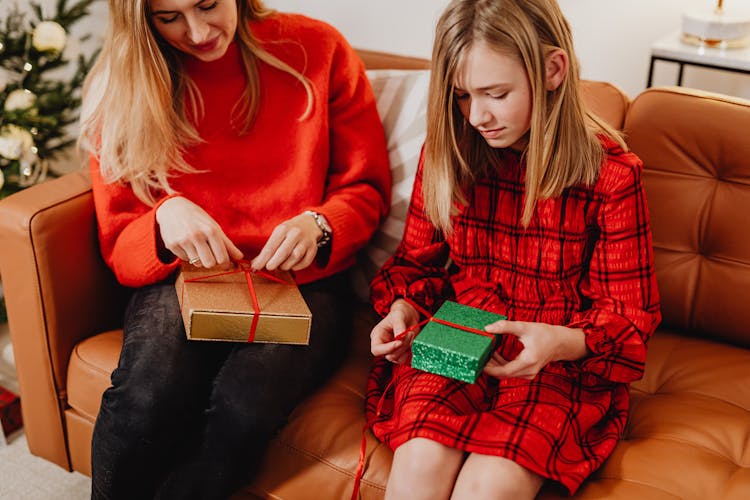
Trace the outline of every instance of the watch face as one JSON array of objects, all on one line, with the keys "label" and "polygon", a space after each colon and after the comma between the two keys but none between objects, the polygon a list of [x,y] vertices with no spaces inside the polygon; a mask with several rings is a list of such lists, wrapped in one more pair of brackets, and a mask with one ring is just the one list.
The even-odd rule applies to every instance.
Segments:
[{"label": "watch face", "polygon": [[317,247],[322,247],[328,244],[331,240],[332,230],[328,222],[324,216],[316,212],[312,211],[307,211],[305,212],[312,216],[315,222],[319,228],[321,230],[322,234],[317,243]]}]

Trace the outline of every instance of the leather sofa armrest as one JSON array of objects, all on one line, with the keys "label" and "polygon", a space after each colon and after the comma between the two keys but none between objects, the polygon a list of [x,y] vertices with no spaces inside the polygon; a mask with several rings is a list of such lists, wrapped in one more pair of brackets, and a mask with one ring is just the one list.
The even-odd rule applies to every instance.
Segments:
[{"label": "leather sofa armrest", "polygon": [[69,462],[64,441],[65,431],[63,413],[66,407],[66,381],[68,360],[75,344],[84,338],[118,326],[121,322],[127,290],[120,286],[100,256],[89,174],[80,170],[26,189],[0,201],[0,274],[5,292],[9,324],[22,400],[22,408],[28,443],[33,452],[62,465]]}]

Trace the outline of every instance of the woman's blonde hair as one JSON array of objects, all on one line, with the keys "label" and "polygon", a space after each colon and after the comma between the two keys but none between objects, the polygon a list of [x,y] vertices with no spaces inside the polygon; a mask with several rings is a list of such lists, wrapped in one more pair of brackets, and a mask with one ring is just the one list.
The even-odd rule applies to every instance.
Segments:
[{"label": "woman's blonde hair", "polygon": [[[168,178],[175,172],[197,172],[183,157],[185,149],[202,141],[187,117],[185,106],[187,100],[195,117],[202,112],[202,101],[195,85],[185,73],[179,51],[162,39],[151,25],[148,0],[109,0],[109,27],[103,48],[84,85],[84,101],[81,114],[80,147],[97,157],[105,182],[128,182],[138,198],[151,206],[155,201],[155,191],[172,193]],[[313,90],[307,78],[299,72],[261,48],[250,31],[249,22],[270,15],[273,11],[265,8],[261,0],[237,0],[238,22],[235,38],[247,78],[247,87],[233,111],[234,123],[242,133],[248,132],[256,115],[261,92],[258,75],[258,60],[288,73],[301,82],[307,94],[308,102],[302,120],[312,111]]]},{"label": "woman's blonde hair", "polygon": [[[526,70],[532,94],[532,111],[528,145],[524,153],[526,163],[525,200],[522,216],[524,227],[529,224],[537,200],[559,196],[565,188],[581,183],[589,185],[596,180],[604,152],[597,134],[605,133],[625,147],[620,134],[586,109],[581,96],[579,70],[569,27],[555,0],[453,0],[438,21],[433,50],[428,109],[428,126],[425,150],[425,164],[423,190],[426,214],[436,227],[448,233],[452,230],[450,217],[456,213],[456,204],[466,204],[465,193],[479,175],[498,165],[498,154],[465,120],[454,98],[455,83],[467,53],[475,43],[483,43],[500,53],[517,58]],[[553,91],[546,90],[546,56],[557,47],[568,54],[569,68],[563,82]]]}]

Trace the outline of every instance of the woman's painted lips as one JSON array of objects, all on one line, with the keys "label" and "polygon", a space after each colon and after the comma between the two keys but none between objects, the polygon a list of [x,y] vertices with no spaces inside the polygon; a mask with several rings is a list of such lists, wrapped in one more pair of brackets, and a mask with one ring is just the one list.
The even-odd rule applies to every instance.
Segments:
[{"label": "woman's painted lips", "polygon": [[212,40],[208,42],[198,45],[193,45],[193,49],[200,52],[206,52],[215,49],[218,43],[219,37],[217,37]]}]

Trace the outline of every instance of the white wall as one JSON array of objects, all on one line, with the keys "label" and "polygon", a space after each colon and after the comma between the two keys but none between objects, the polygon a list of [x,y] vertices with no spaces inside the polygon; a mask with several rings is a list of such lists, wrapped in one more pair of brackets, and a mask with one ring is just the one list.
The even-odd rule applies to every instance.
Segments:
[{"label": "white wall", "polygon": [[[611,81],[633,96],[645,88],[648,73],[649,49],[651,43],[669,32],[679,30],[682,11],[698,8],[712,8],[714,0],[558,0],[571,25],[584,78]],[[357,47],[429,58],[431,51],[434,23],[450,0],[267,0],[267,4],[277,9],[304,13],[327,21],[335,26]],[[686,66],[683,85],[750,98],[750,75],[746,76]],[[676,82],[677,66],[668,63],[657,63],[654,76],[654,85],[672,85]],[[739,4],[748,4],[747,0],[727,0],[724,5],[729,8]]]},{"label": "white wall", "polygon": [[[609,81],[619,86],[631,96],[638,94],[646,85],[650,44],[665,34],[679,30],[682,11],[698,8],[710,9],[716,0],[558,0],[571,25],[584,78]],[[268,5],[281,10],[299,12],[325,20],[335,26],[357,47],[428,58],[431,52],[434,24],[449,0],[266,0]],[[750,76],[686,66],[683,85],[750,98]],[[106,27],[106,0],[99,0],[93,7],[94,14],[77,26],[76,32],[94,34],[92,40],[83,47],[88,51],[97,41]],[[673,85],[676,80],[676,65],[662,62],[656,65],[653,85]],[[725,4],[728,8],[749,6],[748,0],[726,0]],[[0,12],[4,13],[14,0],[0,0]],[[41,0],[42,4],[52,6],[55,0]]]},{"label": "white wall", "polygon": [[[715,0],[558,0],[573,29],[576,48],[582,67],[582,74],[585,78],[609,81],[616,84],[632,96],[643,90],[647,82],[650,48],[652,43],[666,34],[679,31],[681,26],[681,14],[688,10],[705,9],[710,11],[715,4]],[[750,99],[750,75],[742,75],[721,71],[685,66],[683,85],[742,97]],[[664,62],[656,62],[653,85],[675,85],[677,76],[677,65]],[[748,7],[748,0],[728,0],[723,3],[727,8]]]}]

